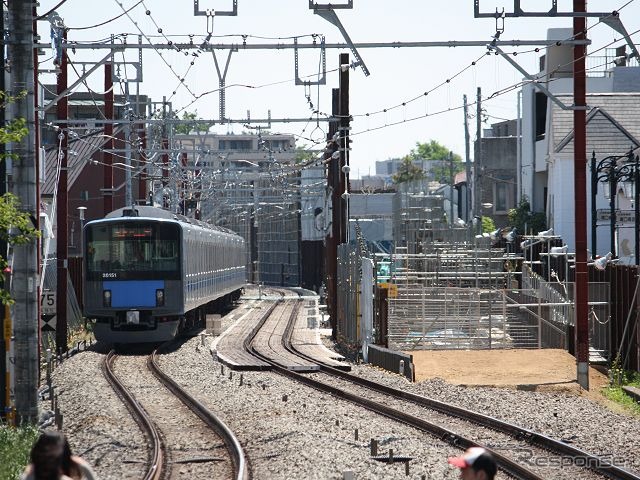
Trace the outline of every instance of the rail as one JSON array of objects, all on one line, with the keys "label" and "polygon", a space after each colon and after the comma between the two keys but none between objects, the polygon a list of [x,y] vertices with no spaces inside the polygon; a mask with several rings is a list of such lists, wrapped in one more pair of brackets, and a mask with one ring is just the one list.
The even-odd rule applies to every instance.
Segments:
[{"label": "rail", "polygon": [[581,465],[609,478],[625,480],[640,480],[640,476],[620,467],[614,466],[608,461],[558,440],[553,439],[547,436],[489,416],[449,404],[391,387],[326,366],[321,365],[321,371],[340,378],[346,379],[360,386],[423,406],[451,416],[472,422],[479,425],[511,436],[517,439],[524,439],[530,444],[579,461]]},{"label": "rail", "polygon": [[[249,352],[266,362],[272,364],[272,368],[275,372],[311,387],[322,392],[331,394],[361,406],[379,414],[429,433],[457,448],[465,449],[474,446],[479,446],[476,442],[433,423],[368,399],[362,398],[354,394],[331,385],[326,384],[310,377],[287,369],[254,351],[251,347],[251,338],[248,342]],[[528,480],[543,480],[541,477],[510,459],[485,446],[493,454],[500,468],[509,475],[517,479]],[[291,313],[286,331],[282,338],[284,347],[294,352],[290,338],[298,309],[294,308]],[[296,352],[299,355],[308,360],[316,362],[316,360]],[[325,367],[321,367],[323,371]]]},{"label": "rail", "polygon": [[112,349],[106,357],[102,365],[105,376],[116,392],[125,402],[134,419],[150,441],[151,445],[151,461],[143,480],[159,480],[164,478],[165,462],[165,448],[160,435],[155,425],[142,406],[133,396],[115,374],[113,368],[117,354]]},{"label": "rail", "polygon": [[202,404],[189,394],[159,368],[157,361],[158,349],[152,352],[147,361],[147,365],[149,369],[158,379],[162,383],[185,405],[222,438],[232,458],[236,480],[249,480],[251,477],[247,462],[241,445],[237,438],[229,427]]},{"label": "rail", "polygon": [[[640,480],[639,476],[604,459],[558,440],[553,439],[547,436],[489,416],[429,398],[384,385],[331,367],[320,363],[321,371],[330,375],[347,380],[360,386],[397,398],[410,401],[418,405],[458,418],[469,421],[482,426],[511,436],[516,439],[523,440],[530,444],[572,459],[576,465],[583,466],[609,478],[625,480]],[[297,354],[309,360],[317,361],[298,352],[292,347],[289,336],[285,336],[282,341]],[[513,475],[517,478],[537,478],[534,473],[528,472],[535,477],[522,477],[505,469],[508,473]],[[349,394],[339,390],[335,393],[344,399]],[[503,457],[492,451],[500,465]],[[468,446],[475,445],[472,441],[468,441]],[[406,423],[412,424],[410,420],[406,418]],[[391,411],[383,414],[391,416]],[[455,433],[450,432],[449,434],[458,437]],[[452,443],[458,446],[463,443]],[[464,442],[461,436],[459,442]]]}]

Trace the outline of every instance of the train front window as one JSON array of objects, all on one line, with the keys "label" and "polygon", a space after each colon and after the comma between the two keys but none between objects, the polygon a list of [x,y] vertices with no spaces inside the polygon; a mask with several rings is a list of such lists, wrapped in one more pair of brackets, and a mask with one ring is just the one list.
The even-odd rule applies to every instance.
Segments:
[{"label": "train front window", "polygon": [[87,242],[86,246],[87,262],[87,272],[93,279],[104,278],[169,278],[179,275],[180,268],[179,257],[179,229],[174,225],[126,222],[122,223],[96,225],[87,227]]}]

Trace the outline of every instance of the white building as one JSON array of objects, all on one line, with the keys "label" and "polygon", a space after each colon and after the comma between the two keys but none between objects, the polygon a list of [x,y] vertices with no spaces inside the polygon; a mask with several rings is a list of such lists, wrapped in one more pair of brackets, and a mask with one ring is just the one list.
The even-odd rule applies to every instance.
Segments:
[{"label": "white building", "polygon": [[[553,227],[555,234],[560,235],[568,245],[570,251],[575,251],[575,213],[573,139],[573,110],[564,109],[529,82],[522,90],[522,136],[519,183],[521,195],[528,198],[534,211],[546,213],[548,226]],[[598,161],[610,155],[621,155],[639,146],[640,132],[640,67],[614,66],[600,72],[600,76],[589,76],[587,80],[587,146],[588,158],[583,159],[587,165],[587,193],[588,245],[591,250],[591,156],[594,151]],[[548,49],[542,73],[551,72],[545,85],[559,101],[568,106],[573,105],[573,81],[571,69],[573,64],[572,46],[557,46]],[[604,254],[612,249],[609,239],[609,223],[602,221],[597,229],[597,254]],[[619,228],[618,250],[620,257],[634,250],[635,242],[629,243],[629,237],[633,237],[632,229]],[[550,29],[548,39],[560,40],[570,38],[573,33],[568,29]],[[604,197],[604,189],[599,186],[595,209],[605,209],[610,201]],[[629,210],[629,199],[619,195],[618,209]],[[612,66],[613,57],[603,61]],[[621,261],[629,261],[633,259],[627,258]]]}]

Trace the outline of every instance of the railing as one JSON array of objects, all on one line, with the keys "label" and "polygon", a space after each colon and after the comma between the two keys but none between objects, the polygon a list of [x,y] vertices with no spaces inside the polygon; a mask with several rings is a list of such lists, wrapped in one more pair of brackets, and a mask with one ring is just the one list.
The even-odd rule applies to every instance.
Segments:
[{"label": "railing", "polygon": [[449,287],[445,288],[435,288],[415,285],[399,285],[397,298],[389,298],[388,335],[390,348],[400,350],[441,349],[545,348],[564,348],[566,344],[566,326],[549,321],[549,310],[554,307],[569,306],[568,302],[550,303],[537,296],[535,291],[509,289],[493,290]]},{"label": "railing", "polygon": [[[551,283],[547,281],[532,270],[529,265],[524,264],[522,270],[522,287],[524,290],[535,291],[537,296],[541,299],[543,303],[552,304],[549,311],[550,315],[548,320],[557,325],[574,325],[573,312],[573,304],[569,302],[566,283]],[[563,296],[553,285],[558,285],[564,290],[565,294]]]}]

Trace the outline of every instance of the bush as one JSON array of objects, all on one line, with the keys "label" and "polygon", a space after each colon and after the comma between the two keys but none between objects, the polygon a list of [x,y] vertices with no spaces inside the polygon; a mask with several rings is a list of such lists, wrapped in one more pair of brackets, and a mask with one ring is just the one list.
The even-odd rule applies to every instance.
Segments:
[{"label": "bush", "polygon": [[530,204],[525,196],[523,197],[520,202],[517,208],[509,210],[508,215],[509,222],[511,227],[515,227],[520,235],[535,234],[546,229],[546,217],[544,213],[540,212],[530,212]]},{"label": "bush", "polygon": [[38,436],[39,432],[35,426],[29,426],[14,428],[0,423],[0,457],[2,460],[0,463],[0,479],[15,480],[19,478],[25,467],[29,462],[30,451]]},{"label": "bush", "polygon": [[495,224],[492,218],[487,216],[483,216],[481,219],[482,227],[482,232],[485,233],[490,233],[496,230]]}]

